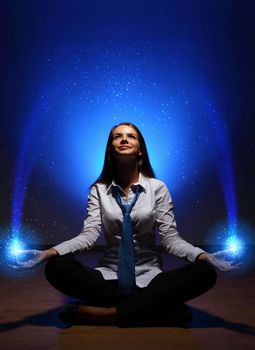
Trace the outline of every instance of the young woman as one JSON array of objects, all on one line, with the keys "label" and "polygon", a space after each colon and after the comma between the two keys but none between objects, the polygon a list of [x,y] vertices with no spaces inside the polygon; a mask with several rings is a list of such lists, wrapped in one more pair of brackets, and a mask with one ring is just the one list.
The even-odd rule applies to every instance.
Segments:
[{"label": "young woman", "polygon": [[[144,139],[138,128],[132,123],[121,123],[111,129],[107,144],[103,169],[100,176],[93,184],[88,198],[87,213],[82,232],[76,237],[44,251],[31,251],[33,258],[19,265],[23,267],[32,267],[47,259],[45,274],[50,284],[63,293],[79,300],[79,302],[66,305],[60,313],[60,318],[69,323],[116,324],[123,327],[142,325],[184,325],[192,319],[189,309],[184,303],[204,293],[214,286],[216,279],[215,267],[224,271],[239,268],[226,259],[225,252],[208,253],[188,243],[179,236],[174,217],[172,200],[166,185],[155,177],[149,159]],[[98,267],[94,269],[85,266],[72,256],[93,246],[99,237],[102,228],[105,236],[106,247]],[[174,270],[163,271],[160,256],[155,243],[156,232],[158,232],[163,246],[167,252],[189,260],[185,266]]]}]

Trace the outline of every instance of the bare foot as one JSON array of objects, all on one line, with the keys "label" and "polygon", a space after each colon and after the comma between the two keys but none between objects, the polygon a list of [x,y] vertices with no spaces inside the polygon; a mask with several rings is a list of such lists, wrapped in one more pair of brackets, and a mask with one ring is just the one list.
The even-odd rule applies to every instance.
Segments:
[{"label": "bare foot", "polygon": [[112,324],[116,323],[117,319],[117,311],[116,307],[107,307],[109,308],[102,307],[98,307],[90,306],[79,304],[76,311],[75,317],[76,321],[81,322],[91,322],[99,324]]}]

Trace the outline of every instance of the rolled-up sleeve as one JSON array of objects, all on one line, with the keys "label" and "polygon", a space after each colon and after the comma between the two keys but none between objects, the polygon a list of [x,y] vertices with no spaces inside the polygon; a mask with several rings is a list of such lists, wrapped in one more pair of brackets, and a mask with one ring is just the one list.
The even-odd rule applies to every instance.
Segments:
[{"label": "rolled-up sleeve", "polygon": [[200,254],[204,252],[204,250],[194,246],[181,238],[177,230],[177,226],[175,220],[173,210],[173,204],[171,196],[165,184],[162,182],[158,189],[156,191],[156,215],[158,230],[162,244],[168,253],[175,255],[182,258],[185,258],[192,262],[195,261],[196,257]]},{"label": "rolled-up sleeve", "polygon": [[101,228],[101,213],[100,208],[99,199],[96,186],[93,186],[90,193],[89,192],[87,207],[87,214],[84,223],[83,229],[81,233],[77,236],[72,239],[66,241],[53,247],[60,255],[64,255],[70,253],[77,253],[82,251],[87,250],[93,246],[97,240],[100,234]]}]

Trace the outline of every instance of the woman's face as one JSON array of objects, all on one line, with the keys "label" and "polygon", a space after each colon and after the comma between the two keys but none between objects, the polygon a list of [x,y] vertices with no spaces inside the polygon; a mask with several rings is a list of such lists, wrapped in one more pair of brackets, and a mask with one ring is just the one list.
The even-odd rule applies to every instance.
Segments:
[{"label": "woman's face", "polygon": [[113,133],[112,148],[116,159],[130,158],[130,156],[134,157],[135,155],[136,159],[138,155],[141,155],[140,149],[140,145],[138,135],[135,129],[127,125],[121,125],[119,126],[113,130]]}]

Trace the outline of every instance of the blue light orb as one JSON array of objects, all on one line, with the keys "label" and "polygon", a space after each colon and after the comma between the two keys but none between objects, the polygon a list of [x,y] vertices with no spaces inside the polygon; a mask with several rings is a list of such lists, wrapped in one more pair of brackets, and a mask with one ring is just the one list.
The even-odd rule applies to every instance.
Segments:
[{"label": "blue light orb", "polygon": [[239,237],[236,236],[238,235],[230,235],[226,240],[225,247],[226,245],[226,250],[229,250],[232,256],[235,257],[239,257],[243,254],[245,245],[243,240]]},{"label": "blue light orb", "polygon": [[19,239],[15,237],[12,237],[9,242],[7,242],[6,250],[6,254],[7,264],[11,266],[16,266],[24,257],[24,253],[25,247],[24,242]]},{"label": "blue light orb", "polygon": [[22,242],[16,238],[13,238],[10,243],[9,247],[8,248],[10,257],[11,256],[16,256],[20,254],[21,254],[24,249],[24,246]]},{"label": "blue light orb", "polygon": [[210,229],[207,234],[207,237],[205,241],[207,246],[210,247],[212,252],[221,251],[228,251],[227,258],[229,260],[240,260],[245,266],[245,268],[249,268],[253,264],[252,243],[252,237],[254,237],[254,229],[249,222],[239,219],[238,221],[233,223],[229,224],[227,220],[221,221],[216,222]]},{"label": "blue light orb", "polygon": [[20,264],[28,260],[31,256],[30,250],[37,248],[40,243],[41,238],[39,233],[32,228],[27,225],[22,225],[19,230],[12,227],[0,227],[1,246],[0,244],[1,251],[0,258],[0,262],[2,269],[8,276],[12,275],[16,277],[19,276],[23,276],[23,274],[14,272],[20,268]]}]

